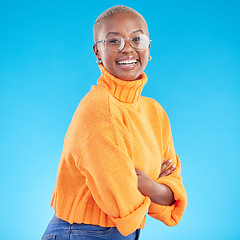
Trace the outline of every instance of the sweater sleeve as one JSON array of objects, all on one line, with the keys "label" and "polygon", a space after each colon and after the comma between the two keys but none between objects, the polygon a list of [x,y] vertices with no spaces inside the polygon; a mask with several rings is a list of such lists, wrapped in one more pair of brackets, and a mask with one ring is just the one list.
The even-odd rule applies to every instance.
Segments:
[{"label": "sweater sleeve", "polygon": [[166,206],[155,204],[157,203],[151,202],[148,214],[152,217],[157,219],[163,222],[169,226],[173,226],[177,225],[180,221],[182,217],[186,207],[187,203],[187,197],[185,189],[182,183],[181,170],[181,165],[179,157],[176,155],[173,142],[169,121],[167,119],[169,127],[168,125],[167,130],[168,128],[167,135],[167,143],[164,155],[165,160],[171,159],[176,166],[176,168],[172,174],[168,176],[157,179],[156,182],[166,185],[171,189],[174,195],[175,203],[170,206]]},{"label": "sweater sleeve", "polygon": [[77,165],[81,172],[85,175],[87,185],[94,199],[98,205],[113,221],[121,234],[126,236],[137,230],[144,219],[150,205],[150,198],[142,196],[137,187],[137,178],[131,157],[132,149],[131,141],[113,124],[107,124],[99,128],[92,133],[91,134],[86,141],[82,155],[77,161]]}]

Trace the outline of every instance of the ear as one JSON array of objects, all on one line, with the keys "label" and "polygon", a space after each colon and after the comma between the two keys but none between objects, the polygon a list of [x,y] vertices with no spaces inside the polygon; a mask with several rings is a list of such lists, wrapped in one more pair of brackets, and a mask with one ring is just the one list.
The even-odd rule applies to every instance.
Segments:
[{"label": "ear", "polygon": [[98,48],[96,44],[93,45],[93,50],[95,55],[98,61],[99,60],[102,58],[100,58],[100,54]]}]

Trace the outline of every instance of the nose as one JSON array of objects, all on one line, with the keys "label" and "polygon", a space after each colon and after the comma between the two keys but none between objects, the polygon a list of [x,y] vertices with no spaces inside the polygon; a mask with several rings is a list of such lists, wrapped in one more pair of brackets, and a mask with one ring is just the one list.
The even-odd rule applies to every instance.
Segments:
[{"label": "nose", "polygon": [[122,50],[120,51],[125,52],[132,52],[134,50],[131,45],[131,39],[129,38],[125,38],[123,39],[124,41],[124,46]]}]

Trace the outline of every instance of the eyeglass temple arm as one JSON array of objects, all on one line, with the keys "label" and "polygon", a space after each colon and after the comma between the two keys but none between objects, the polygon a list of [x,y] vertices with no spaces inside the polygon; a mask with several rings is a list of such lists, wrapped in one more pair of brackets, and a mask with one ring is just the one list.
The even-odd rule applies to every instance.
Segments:
[{"label": "eyeglass temple arm", "polygon": [[102,42],[105,42],[107,40],[103,40],[95,42],[95,44]]}]

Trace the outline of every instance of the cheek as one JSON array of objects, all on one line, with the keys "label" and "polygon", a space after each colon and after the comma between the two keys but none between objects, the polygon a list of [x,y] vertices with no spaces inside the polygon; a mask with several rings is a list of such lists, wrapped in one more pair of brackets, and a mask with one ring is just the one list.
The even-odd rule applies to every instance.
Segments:
[{"label": "cheek", "polygon": [[114,61],[115,62],[114,54],[108,51],[108,52],[105,53],[103,58],[103,62],[104,61],[107,63],[112,63]]},{"label": "cheek", "polygon": [[99,52],[100,52],[100,58],[101,58],[103,62],[108,63],[112,62],[113,60],[114,62],[114,57],[115,57],[113,52],[111,52],[104,47],[104,48],[102,47]]},{"label": "cheek", "polygon": [[141,64],[143,65],[147,65],[149,56],[149,51],[143,51],[145,52],[141,52],[140,59],[141,57]]}]

